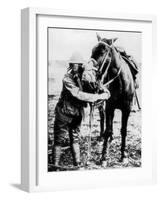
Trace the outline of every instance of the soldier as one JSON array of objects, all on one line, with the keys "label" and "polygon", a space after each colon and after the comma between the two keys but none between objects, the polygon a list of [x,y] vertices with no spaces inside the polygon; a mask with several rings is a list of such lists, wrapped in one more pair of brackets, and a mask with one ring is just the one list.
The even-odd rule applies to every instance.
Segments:
[{"label": "soldier", "polygon": [[94,102],[98,100],[106,100],[110,97],[110,93],[108,91],[105,93],[99,94],[95,94],[87,93],[82,91],[81,80],[81,78],[83,70],[83,60],[80,54],[78,53],[74,53],[71,58],[69,62],[69,65],[68,70],[63,79],[63,86],[61,94],[55,109],[54,135],[53,159],[53,163],[55,167],[59,167],[59,163],[61,154],[61,147],[64,140],[65,135],[69,133],[70,144],[73,160],[73,165],[77,167],[79,167],[81,163],[80,162],[80,154],[79,137],[81,121],[82,121],[83,111],[84,106],[86,106],[87,102]]}]

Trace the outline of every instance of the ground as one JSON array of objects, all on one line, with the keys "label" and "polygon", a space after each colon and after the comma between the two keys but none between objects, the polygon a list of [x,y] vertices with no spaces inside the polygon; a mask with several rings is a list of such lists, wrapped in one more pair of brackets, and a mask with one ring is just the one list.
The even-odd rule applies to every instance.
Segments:
[{"label": "ground", "polygon": [[[91,141],[91,155],[90,159],[87,159],[88,146],[89,136],[89,108],[86,108],[85,113],[85,118],[82,123],[81,130],[80,145],[81,151],[81,155],[82,169],[89,169],[87,170],[94,169],[112,168],[135,167],[141,167],[141,109],[134,112],[131,112],[128,123],[128,129],[126,143],[126,158],[124,162],[119,161],[121,153],[120,154],[121,141],[120,128],[121,112],[118,110],[115,111],[114,124],[113,123],[114,129],[114,138],[109,149],[107,160],[107,166],[103,168],[100,164],[100,161],[102,145],[103,144],[98,141],[98,137],[100,132],[100,121],[97,108],[94,112],[94,120],[92,124]],[[54,96],[53,95],[48,97],[48,162],[49,166],[48,171],[54,171],[54,170],[51,164],[52,157],[52,153],[51,149],[54,142],[53,136],[54,112],[55,106],[58,99],[58,95]],[[72,158],[69,145],[69,140],[68,135],[66,141],[64,144],[63,150],[60,163],[64,168],[69,170],[73,168],[72,162]]]}]

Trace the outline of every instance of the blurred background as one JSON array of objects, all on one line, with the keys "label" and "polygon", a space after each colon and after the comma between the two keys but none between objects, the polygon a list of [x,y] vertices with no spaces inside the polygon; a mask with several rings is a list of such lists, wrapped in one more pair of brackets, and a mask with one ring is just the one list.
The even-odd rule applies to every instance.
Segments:
[{"label": "blurred background", "polygon": [[53,94],[58,93],[61,88],[62,80],[64,73],[66,73],[66,69],[68,66],[68,61],[74,51],[79,52],[83,57],[86,62],[90,58],[93,47],[97,44],[97,40],[96,33],[97,33],[103,38],[113,38],[117,37],[119,39],[115,42],[115,46],[123,47],[128,54],[133,56],[136,60],[141,66],[142,50],[142,44],[141,40],[142,34],[138,32],[128,32],[112,31],[84,30],[74,29],[52,28],[48,28],[48,67],[49,89],[49,95]]}]

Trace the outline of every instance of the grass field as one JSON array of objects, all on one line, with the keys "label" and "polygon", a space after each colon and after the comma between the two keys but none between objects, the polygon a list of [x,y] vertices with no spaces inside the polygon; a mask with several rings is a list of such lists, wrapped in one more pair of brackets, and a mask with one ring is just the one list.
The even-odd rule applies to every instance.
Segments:
[{"label": "grass field", "polygon": [[[141,111],[131,112],[130,117],[128,123],[128,130],[126,142],[126,153],[127,157],[126,162],[123,163],[119,162],[120,154],[120,142],[121,144],[120,126],[121,112],[116,109],[115,114],[113,128],[114,126],[114,139],[111,144],[107,160],[108,160],[108,164],[107,168],[111,168],[134,167],[141,167]],[[102,148],[102,144],[99,143],[97,139],[99,135],[100,131],[100,120],[98,110],[94,110],[94,119],[92,128],[91,141],[91,154],[90,165],[86,166],[88,148],[89,130],[89,108],[86,108],[85,113],[85,118],[82,123],[81,128],[80,138],[81,156],[81,161],[83,164],[83,169],[98,169],[102,168],[99,163],[101,155],[99,150]],[[48,103],[49,103],[48,126],[48,130],[49,142],[48,146],[49,160],[49,164],[52,157],[51,149],[54,142],[54,134],[53,130],[54,118],[54,110],[56,103],[58,99],[58,95],[54,97],[50,97]],[[72,167],[72,158],[69,145],[69,138],[67,134],[66,138],[61,159],[61,165],[63,166]],[[49,166],[49,170],[52,171],[52,170]]]}]

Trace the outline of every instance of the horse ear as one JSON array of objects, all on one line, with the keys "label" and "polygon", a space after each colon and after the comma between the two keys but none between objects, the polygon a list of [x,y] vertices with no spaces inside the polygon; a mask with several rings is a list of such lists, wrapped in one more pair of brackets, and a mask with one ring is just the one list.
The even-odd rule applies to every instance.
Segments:
[{"label": "horse ear", "polygon": [[113,46],[113,43],[119,38],[110,38],[112,39],[108,39],[107,38],[106,43],[111,46],[112,44]]},{"label": "horse ear", "polygon": [[112,44],[113,43],[119,38],[113,38],[112,40]]},{"label": "horse ear", "polygon": [[101,41],[101,38],[99,34],[97,32],[96,34],[98,41]]}]

